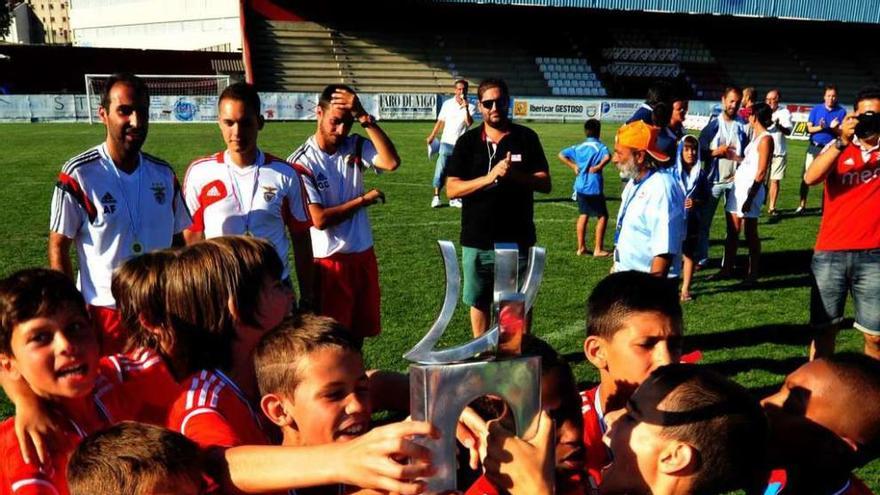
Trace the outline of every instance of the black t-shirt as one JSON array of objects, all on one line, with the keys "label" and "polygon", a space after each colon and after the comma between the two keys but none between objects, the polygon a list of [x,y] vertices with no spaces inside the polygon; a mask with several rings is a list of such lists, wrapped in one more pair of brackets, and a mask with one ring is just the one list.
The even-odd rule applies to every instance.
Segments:
[{"label": "black t-shirt", "polygon": [[[502,178],[497,183],[462,198],[462,225],[460,241],[462,245],[482,249],[493,249],[495,242],[516,242],[521,249],[534,245],[536,241],[535,226],[533,220],[533,189],[508,178]],[[511,168],[530,174],[541,171],[549,172],[547,160],[537,134],[529,128],[511,123],[509,132],[493,150],[481,126],[470,130],[459,138],[446,165],[446,175],[464,180],[471,180],[486,175],[494,165],[504,159],[507,153],[511,152]]]}]

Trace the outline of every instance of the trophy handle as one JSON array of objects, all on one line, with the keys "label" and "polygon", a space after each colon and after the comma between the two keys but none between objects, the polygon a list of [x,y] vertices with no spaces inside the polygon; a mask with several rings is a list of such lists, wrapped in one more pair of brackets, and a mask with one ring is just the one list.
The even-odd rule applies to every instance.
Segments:
[{"label": "trophy handle", "polygon": [[522,292],[526,297],[525,308],[526,314],[530,311],[534,304],[537,296],[537,293],[542,281],[546,262],[546,248],[534,246],[530,248],[530,253],[528,265],[528,271],[522,287]]},{"label": "trophy handle", "polygon": [[440,240],[438,243],[445,267],[446,283],[445,296],[440,314],[427,334],[407,353],[403,357],[411,362],[430,363],[439,362],[432,359],[433,349],[442,336],[452,318],[459,297],[461,285],[460,276],[460,269],[456,257],[456,251],[454,245],[451,241]]}]

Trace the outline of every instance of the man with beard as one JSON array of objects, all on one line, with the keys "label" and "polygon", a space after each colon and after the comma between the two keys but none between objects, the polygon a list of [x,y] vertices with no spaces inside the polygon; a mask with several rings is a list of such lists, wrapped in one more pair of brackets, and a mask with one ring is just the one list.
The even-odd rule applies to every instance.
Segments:
[{"label": "man with beard", "polygon": [[658,170],[658,163],[668,161],[669,157],[657,148],[657,138],[661,128],[635,121],[621,127],[617,133],[613,158],[622,177],[629,180],[623,191],[621,206],[618,214],[615,238],[615,262],[614,271],[634,270],[649,273],[661,277],[678,278],[681,270],[681,257],[685,226],[684,194],[673,175]]},{"label": "man with beard", "polygon": [[[364,192],[363,174],[371,170],[376,173],[397,170],[400,158],[391,140],[365,110],[355,92],[348,86],[333,83],[323,90],[316,109],[317,131],[287,159],[300,171],[312,224],[311,235],[314,263],[314,303],[317,314],[332,317],[354,333],[359,340],[380,334],[380,298],[377,261],[373,248],[373,239],[366,208],[386,198],[380,189],[374,189]],[[355,120],[361,125],[368,137],[350,133]]]},{"label": "man with beard", "polygon": [[121,73],[108,77],[101,99],[99,115],[106,128],[105,142],[69,160],[62,168],[52,199],[48,253],[50,267],[73,277],[70,247],[75,243],[79,267],[77,283],[88,305],[93,320],[101,331],[103,354],[120,352],[127,338],[115,309],[115,302],[110,289],[112,270],[133,256],[183,243],[181,232],[192,223],[181,196],[179,183],[171,166],[164,161],[140,151],[147,136],[149,120],[149,97],[147,87],[141,79],[131,74]]},{"label": "man with beard", "polygon": [[509,93],[506,83],[499,79],[488,79],[481,82],[477,92],[484,124],[467,132],[460,137],[447,164],[447,195],[452,199],[461,198],[463,202],[461,235],[463,275],[463,301],[471,307],[470,315],[473,334],[477,336],[485,332],[490,324],[490,308],[493,301],[494,260],[494,243],[516,243],[519,248],[521,273],[526,264],[526,252],[537,241],[533,216],[533,191],[548,193],[552,190],[549,169],[542,146],[536,133],[530,129],[513,123],[508,119]]},{"label": "man with beard", "polygon": [[700,216],[700,225],[699,238],[695,255],[699,267],[704,267],[708,261],[710,228],[719,202],[722,196],[726,197],[729,190],[733,188],[733,181],[737,165],[741,158],[748,143],[747,126],[737,115],[742,99],[742,92],[737,86],[726,87],[720,101],[721,113],[716,117],[712,117],[707,125],[701,132],[699,137],[700,147],[700,155],[706,163],[708,179],[712,186],[710,198],[702,205]]}]

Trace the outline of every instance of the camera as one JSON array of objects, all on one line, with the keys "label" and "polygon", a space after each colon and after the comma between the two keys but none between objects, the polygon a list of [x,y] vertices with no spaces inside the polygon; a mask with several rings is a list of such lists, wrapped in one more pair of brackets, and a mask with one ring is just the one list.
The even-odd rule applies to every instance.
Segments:
[{"label": "camera", "polygon": [[859,139],[863,139],[878,135],[880,135],[880,113],[872,111],[867,111],[857,116],[857,123],[855,127],[855,134]]}]

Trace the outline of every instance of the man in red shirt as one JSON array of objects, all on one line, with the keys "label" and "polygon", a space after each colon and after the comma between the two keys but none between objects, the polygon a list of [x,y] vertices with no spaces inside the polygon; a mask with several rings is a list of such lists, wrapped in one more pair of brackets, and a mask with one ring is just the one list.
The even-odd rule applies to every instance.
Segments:
[{"label": "man in red shirt", "polygon": [[833,354],[836,333],[842,323],[847,293],[852,292],[855,310],[855,326],[865,337],[864,353],[880,360],[880,87],[868,87],[860,91],[856,98],[855,112],[847,115],[842,124],[840,137],[828,144],[823,152],[816,158],[803,179],[810,186],[824,183],[824,211],[812,261],[814,280],[811,301],[811,324],[817,331],[811,346],[811,359]]}]

